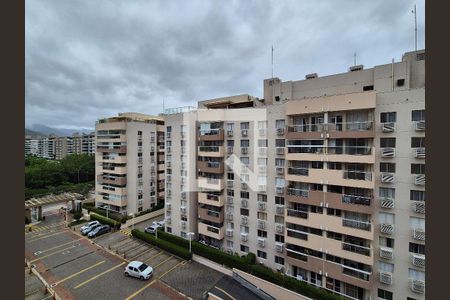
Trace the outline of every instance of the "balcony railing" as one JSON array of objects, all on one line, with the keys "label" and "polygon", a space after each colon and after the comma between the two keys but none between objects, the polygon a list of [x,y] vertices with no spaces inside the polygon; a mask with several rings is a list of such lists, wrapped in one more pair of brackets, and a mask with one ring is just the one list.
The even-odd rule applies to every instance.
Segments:
[{"label": "balcony railing", "polygon": [[346,251],[352,252],[363,255],[368,256],[372,255],[371,254],[371,249],[367,247],[362,246],[344,242],[342,244],[342,249]]},{"label": "balcony railing", "polygon": [[325,127],[325,124],[306,124],[302,125],[289,125],[287,126],[288,132],[320,132],[324,131]]},{"label": "balcony railing", "polygon": [[366,231],[370,231],[371,229],[371,223],[369,222],[356,220],[343,218],[342,221],[342,225],[346,227],[351,227],[357,229],[365,230]]},{"label": "balcony railing", "polygon": [[348,170],[344,170],[343,173],[343,177],[344,179],[361,180],[368,181],[372,181],[372,172],[360,171]]},{"label": "balcony railing", "polygon": [[207,167],[210,168],[219,168],[221,164],[220,162],[207,162]]},{"label": "balcony railing", "polygon": [[288,174],[294,175],[307,176],[309,175],[309,170],[310,169],[306,168],[288,167]]},{"label": "balcony railing", "polygon": [[218,146],[199,146],[199,152],[218,152],[220,151],[220,147]]},{"label": "balcony railing", "polygon": [[364,196],[350,195],[345,194],[343,195],[342,196],[342,203],[353,204],[363,205],[370,206],[371,204],[371,199],[373,198]]},{"label": "balcony railing", "polygon": [[327,149],[323,146],[314,146],[306,145],[302,146],[294,145],[288,145],[288,153],[304,153],[317,154],[321,154],[325,153],[325,149]]},{"label": "balcony railing", "polygon": [[308,217],[308,212],[306,211],[297,210],[293,209],[287,209],[287,216],[295,217],[300,218],[307,219]]},{"label": "balcony railing", "polygon": [[329,131],[364,131],[372,129],[373,121],[358,121],[356,122],[350,122],[334,123],[330,123],[326,124],[328,132]]},{"label": "balcony railing", "polygon": [[221,130],[222,129],[201,129],[203,130],[199,130],[199,132],[200,136],[209,135],[216,135],[220,134]]},{"label": "balcony railing", "polygon": [[371,155],[372,153],[373,147],[367,146],[338,146],[334,147],[327,147],[325,151],[329,154],[337,154],[356,155]]},{"label": "balcony railing", "polygon": [[309,191],[307,190],[292,188],[287,188],[287,194],[293,196],[298,196],[307,198],[309,195]]}]

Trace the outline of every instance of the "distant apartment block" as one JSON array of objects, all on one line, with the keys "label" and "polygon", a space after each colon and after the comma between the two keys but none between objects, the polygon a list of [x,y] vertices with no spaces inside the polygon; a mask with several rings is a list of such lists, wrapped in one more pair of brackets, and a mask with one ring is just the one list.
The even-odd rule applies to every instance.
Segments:
[{"label": "distant apartment block", "polygon": [[278,78],[264,80],[264,98],[260,99],[246,94],[198,102],[198,108],[167,110],[165,114],[166,154],[165,168],[166,178],[165,211],[167,231],[186,238],[190,232],[205,244],[232,253],[244,254],[250,251],[256,254],[258,262],[293,277],[351,299],[425,299],[425,50],[404,53],[401,61],[365,69],[361,66],[353,66],[345,73],[321,77],[316,74],[308,74],[304,80],[283,82]]},{"label": "distant apartment block", "polygon": [[138,113],[121,113],[117,116],[99,120],[96,124],[96,152],[95,157],[96,179],[95,198],[96,206],[125,215],[134,214],[151,208],[164,201],[164,158],[164,122],[162,118]]},{"label": "distant apartment block", "polygon": [[33,138],[28,136],[25,137],[25,156],[31,155],[48,159],[53,159],[60,160],[71,154],[84,154],[95,155],[95,133],[85,134],[80,134],[76,133],[72,136],[68,136],[60,137],[52,135],[48,137]]}]

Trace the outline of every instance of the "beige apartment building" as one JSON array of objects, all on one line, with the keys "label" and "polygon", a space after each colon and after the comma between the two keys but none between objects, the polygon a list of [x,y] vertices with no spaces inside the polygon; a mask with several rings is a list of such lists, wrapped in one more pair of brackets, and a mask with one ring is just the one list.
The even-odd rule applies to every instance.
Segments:
[{"label": "beige apartment building", "polygon": [[96,206],[126,215],[134,214],[151,208],[164,201],[164,122],[162,118],[154,116],[136,113],[119,113],[118,116],[99,120],[96,124],[96,152],[95,156],[96,172],[96,188],[95,198]]},{"label": "beige apartment building", "polygon": [[425,50],[405,53],[400,61],[365,69],[361,66],[353,66],[345,73],[321,77],[316,74],[308,74],[304,80],[283,82],[277,78],[264,80],[264,99],[242,95],[198,102],[198,109],[167,111],[165,115],[166,137],[166,188],[173,192],[166,194],[166,230],[186,238],[191,231],[196,239],[224,251],[242,254],[250,251],[256,254],[259,262],[281,272],[351,299],[425,299]]}]

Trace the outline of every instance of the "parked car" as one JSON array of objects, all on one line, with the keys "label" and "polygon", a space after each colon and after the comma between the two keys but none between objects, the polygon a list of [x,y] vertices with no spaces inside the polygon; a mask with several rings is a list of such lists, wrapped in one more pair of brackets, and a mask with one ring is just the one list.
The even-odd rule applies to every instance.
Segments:
[{"label": "parked car", "polygon": [[156,221],[152,223],[158,225],[161,227],[164,227],[165,225],[165,221],[163,220],[159,221]]},{"label": "parked car", "polygon": [[100,223],[97,224],[95,224],[89,227],[88,227],[82,231],[80,232],[84,235],[86,235],[93,230],[103,225]]},{"label": "parked car", "polygon": [[102,225],[98,227],[97,227],[88,233],[88,237],[91,238],[99,236],[110,231],[110,226],[108,225]]},{"label": "parked car", "polygon": [[144,231],[151,234],[155,234],[156,230],[162,226],[159,225],[154,223],[154,224],[144,229]]},{"label": "parked car", "polygon": [[125,276],[130,276],[138,278],[142,280],[146,280],[150,278],[152,276],[153,272],[153,268],[140,261],[131,261],[126,267],[124,272]]},{"label": "parked car", "polygon": [[80,228],[80,232],[82,232],[88,228],[94,225],[99,224],[101,223],[98,221],[92,221],[88,223]]}]

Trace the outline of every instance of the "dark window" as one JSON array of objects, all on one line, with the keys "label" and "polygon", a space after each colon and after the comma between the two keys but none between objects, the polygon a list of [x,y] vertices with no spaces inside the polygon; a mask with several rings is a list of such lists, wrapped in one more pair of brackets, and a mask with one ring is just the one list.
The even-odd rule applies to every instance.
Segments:
[{"label": "dark window", "polygon": [[421,254],[425,255],[425,245],[413,243],[410,242],[409,245],[409,252],[417,254]]},{"label": "dark window", "polygon": [[404,86],[405,82],[405,79],[398,79],[397,82],[397,86]]},{"label": "dark window", "polygon": [[311,164],[311,168],[318,169],[323,169],[323,162],[319,161],[312,161]]},{"label": "dark window", "polygon": [[167,227],[167,232],[169,233],[173,232],[172,231],[171,227]]},{"label": "dark window", "polygon": [[279,264],[284,265],[284,259],[283,257],[275,256],[275,263]]},{"label": "dark window", "polygon": [[275,100],[276,102],[280,101],[280,97],[279,96],[275,96]]},{"label": "dark window", "polygon": [[396,138],[380,138],[380,147],[383,148],[395,148],[396,146]]},{"label": "dark window", "polygon": [[341,211],[340,209],[328,208],[327,209],[327,215],[338,216],[340,217],[341,215]]},{"label": "dark window", "polygon": [[413,110],[412,113],[412,121],[425,121],[425,110]]},{"label": "dark window", "polygon": [[411,148],[421,148],[425,147],[425,137],[412,137],[411,140]]},{"label": "dark window", "polygon": [[[419,53],[417,54],[416,55],[416,61],[425,60],[425,53]],[[407,299],[409,300],[409,298]],[[411,299],[413,299],[412,297]]]},{"label": "dark window", "polygon": [[410,200],[417,201],[425,201],[425,191],[414,190],[410,190]]},{"label": "dark window", "polygon": [[266,231],[258,230],[257,233],[258,237],[268,238],[267,237],[267,233]]},{"label": "dark window", "polygon": [[342,163],[338,162],[329,162],[327,163],[328,169],[341,170],[342,168]]},{"label": "dark window", "polygon": [[247,209],[241,208],[240,210],[240,214],[245,216],[249,216],[249,210]]},{"label": "dark window", "polygon": [[227,179],[230,180],[234,180],[234,173],[227,173]]},{"label": "dark window", "polygon": [[284,243],[284,236],[282,235],[275,234],[275,241],[278,242]]},{"label": "dark window", "polygon": [[249,251],[249,247],[244,245],[240,245],[240,250],[243,252],[247,252],[248,254]]},{"label": "dark window", "polygon": [[142,136],[142,131],[138,131],[138,136]]},{"label": "dark window", "polygon": [[275,196],[275,204],[283,205],[285,204],[285,200],[284,197]]},{"label": "dark window", "polygon": [[276,144],[276,147],[285,147],[285,140],[283,139],[277,139],[275,140]]},{"label": "dark window", "polygon": [[381,289],[378,289],[378,297],[382,299],[391,300],[393,299],[393,294],[392,292]]},{"label": "dark window", "polygon": [[396,122],[396,112],[382,112],[380,115],[380,122],[383,123],[392,122]]},{"label": "dark window", "polygon": [[257,256],[264,259],[267,259],[267,253],[259,250],[257,252]]},{"label": "dark window", "polygon": [[380,172],[393,173],[395,173],[395,163],[380,163]]},{"label": "dark window", "polygon": [[374,90],[374,86],[373,85],[369,85],[367,86],[363,86],[363,91],[367,91]]},{"label": "dark window", "polygon": [[425,164],[411,164],[411,174],[425,174]]}]

